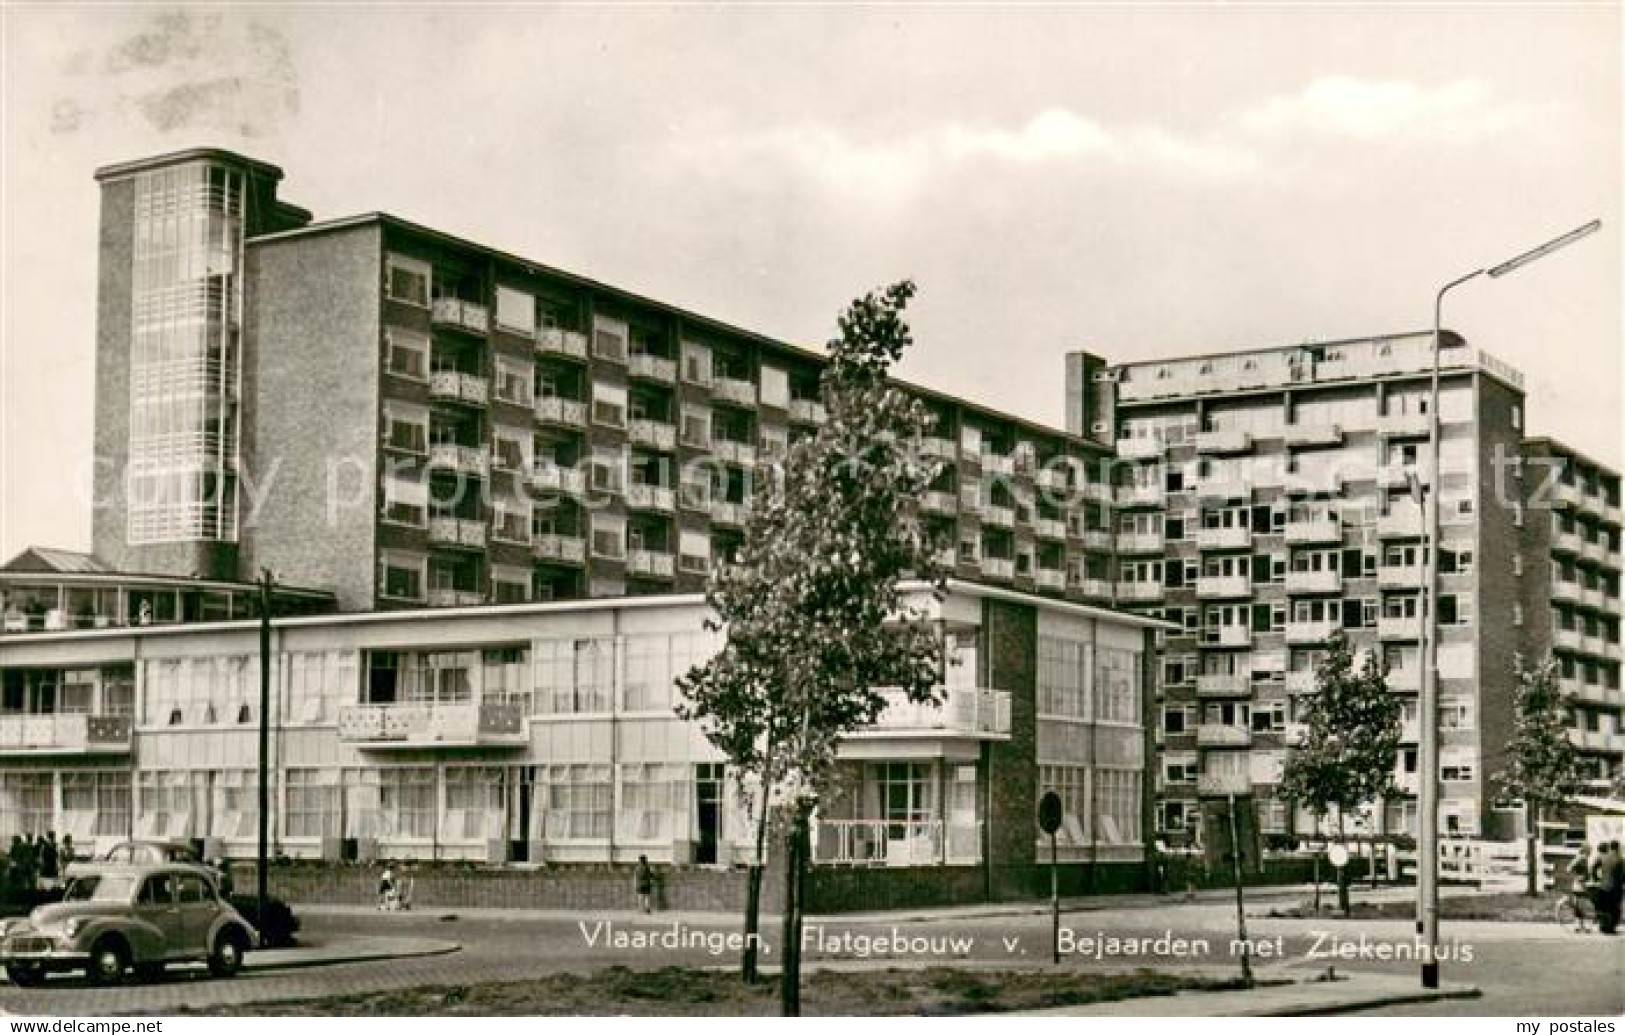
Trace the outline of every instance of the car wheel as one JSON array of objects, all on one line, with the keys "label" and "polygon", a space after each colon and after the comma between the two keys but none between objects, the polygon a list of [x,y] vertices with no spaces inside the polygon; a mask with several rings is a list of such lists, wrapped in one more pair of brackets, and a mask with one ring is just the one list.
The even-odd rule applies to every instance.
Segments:
[{"label": "car wheel", "polygon": [[217,936],[208,960],[209,971],[217,978],[228,978],[236,975],[242,966],[245,944],[245,940],[241,934],[231,931],[226,931]]},{"label": "car wheel", "polygon": [[92,948],[86,974],[93,983],[103,985],[114,984],[121,980],[130,963],[128,947],[121,940],[114,938],[104,938],[96,943]]},{"label": "car wheel", "polygon": [[19,987],[34,987],[44,982],[46,974],[43,967],[37,964],[8,964],[5,969],[10,982]]}]

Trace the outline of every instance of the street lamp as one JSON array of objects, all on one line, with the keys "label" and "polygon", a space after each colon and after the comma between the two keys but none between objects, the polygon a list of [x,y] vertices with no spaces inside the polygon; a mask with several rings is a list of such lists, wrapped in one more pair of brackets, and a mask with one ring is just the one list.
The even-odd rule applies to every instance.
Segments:
[{"label": "street lamp", "polygon": [[1426,989],[1439,987],[1438,945],[1438,725],[1437,618],[1438,578],[1440,430],[1440,364],[1442,307],[1445,294],[1454,288],[1485,273],[1497,279],[1599,230],[1602,221],[1594,220],[1493,267],[1477,269],[1443,285],[1436,294],[1433,325],[1429,417],[1429,466],[1425,469],[1432,482],[1432,492],[1425,492],[1414,482],[1411,490],[1422,499],[1425,521],[1425,619],[1423,631],[1422,683],[1419,706],[1420,757],[1418,855],[1418,931],[1427,949],[1422,955],[1421,983]]}]

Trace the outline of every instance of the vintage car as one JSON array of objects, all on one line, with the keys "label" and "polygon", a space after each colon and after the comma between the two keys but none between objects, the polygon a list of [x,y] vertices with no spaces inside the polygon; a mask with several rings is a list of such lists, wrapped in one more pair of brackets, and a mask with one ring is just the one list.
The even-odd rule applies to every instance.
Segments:
[{"label": "vintage car", "polygon": [[25,986],[39,983],[52,971],[84,970],[92,982],[106,984],[118,982],[132,967],[138,976],[153,977],[169,963],[204,961],[215,976],[230,977],[240,969],[245,953],[258,941],[255,931],[233,907],[219,898],[209,870],[185,863],[138,863],[76,868],[60,902],[39,906],[25,919],[0,922],[0,960],[14,985]]}]

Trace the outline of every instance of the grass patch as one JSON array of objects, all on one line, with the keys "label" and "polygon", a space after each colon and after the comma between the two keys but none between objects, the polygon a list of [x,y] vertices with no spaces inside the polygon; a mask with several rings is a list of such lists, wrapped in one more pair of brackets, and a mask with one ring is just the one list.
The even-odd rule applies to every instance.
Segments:
[{"label": "grass patch", "polygon": [[[772,978],[752,987],[741,984],[737,973],[674,967],[645,971],[616,966],[587,975],[557,974],[527,981],[433,986],[287,1001],[179,1009],[188,1016],[600,1016],[641,1015],[771,1016],[778,1013],[778,985]],[[1240,987],[1239,980],[1219,980],[1146,970],[1111,975],[1072,971],[979,971],[943,967],[935,968],[812,972],[803,979],[803,1013],[826,1016],[897,1015],[961,1015],[1037,1009],[1174,994],[1183,991],[1222,991]]]},{"label": "grass patch", "polygon": [[[1559,894],[1551,891],[1532,898],[1517,891],[1483,895],[1454,896],[1441,898],[1439,908],[1441,919],[1512,922],[1552,922]],[[1359,920],[1409,920],[1415,917],[1415,904],[1410,901],[1387,901],[1383,902],[1353,902],[1349,918]],[[1295,906],[1281,906],[1270,909],[1265,915],[1274,918],[1315,918],[1311,902],[1306,901]],[[1344,915],[1335,908],[1335,893],[1322,900],[1321,919],[1341,919]]]}]

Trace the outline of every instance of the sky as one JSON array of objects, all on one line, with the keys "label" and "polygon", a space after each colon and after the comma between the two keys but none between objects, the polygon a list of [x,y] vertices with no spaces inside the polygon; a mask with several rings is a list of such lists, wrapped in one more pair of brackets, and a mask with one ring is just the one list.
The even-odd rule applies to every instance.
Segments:
[{"label": "sky", "polygon": [[1064,352],[1083,347],[1116,362],[1425,329],[1438,285],[1601,217],[1603,232],[1503,279],[1477,281],[1451,294],[1444,322],[1525,372],[1529,426],[1618,467],[1622,459],[1622,7],[1602,5],[664,6],[28,5],[0,4],[0,559],[32,543],[88,549],[95,333],[96,166],[190,146],[225,146],[283,167],[283,196],[325,218],[382,210],[808,347],[829,339],[841,306],[866,289],[907,277],[920,286],[909,313],[918,343],[900,369],[909,380],[1060,427]]}]

